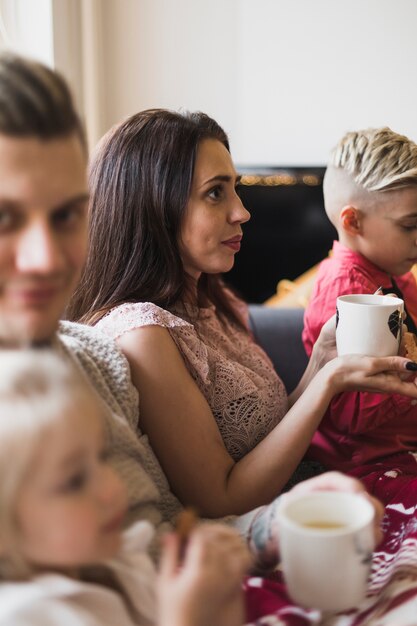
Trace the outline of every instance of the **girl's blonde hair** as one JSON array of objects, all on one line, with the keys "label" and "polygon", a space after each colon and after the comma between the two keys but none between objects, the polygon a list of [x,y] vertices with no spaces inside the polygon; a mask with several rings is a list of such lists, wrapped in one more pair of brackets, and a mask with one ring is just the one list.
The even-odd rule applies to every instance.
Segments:
[{"label": "girl's blonde hair", "polygon": [[68,418],[68,409],[83,402],[83,398],[92,393],[87,383],[75,366],[56,353],[51,349],[38,349],[6,350],[0,351],[0,533],[0,579],[6,580],[27,578],[31,573],[31,568],[19,550],[19,528],[16,517],[16,503],[20,489],[26,477],[35,454],[47,430],[56,420]]},{"label": "girl's blonde hair", "polygon": [[385,191],[412,186],[417,186],[417,145],[405,136],[396,133],[387,127],[381,127],[349,132],[340,140],[333,150],[328,165],[342,169],[353,177],[354,182],[369,191]]}]

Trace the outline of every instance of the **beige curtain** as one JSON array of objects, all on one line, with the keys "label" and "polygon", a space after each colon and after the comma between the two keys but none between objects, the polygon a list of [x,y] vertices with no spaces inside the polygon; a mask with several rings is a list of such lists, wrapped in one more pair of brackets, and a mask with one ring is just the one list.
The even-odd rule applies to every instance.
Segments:
[{"label": "beige curtain", "polygon": [[100,60],[102,47],[102,0],[0,0],[0,49],[8,49],[35,58],[60,71],[70,83],[78,108],[85,122],[89,147],[93,147],[104,132],[102,104],[104,100],[102,75],[103,71]]},{"label": "beige curtain", "polygon": [[52,0],[54,66],[64,74],[71,84],[77,103],[78,107],[82,114],[86,125],[88,141],[90,149],[95,145],[104,132],[102,104],[104,100],[103,85],[103,70],[101,62],[102,38],[102,0]]}]

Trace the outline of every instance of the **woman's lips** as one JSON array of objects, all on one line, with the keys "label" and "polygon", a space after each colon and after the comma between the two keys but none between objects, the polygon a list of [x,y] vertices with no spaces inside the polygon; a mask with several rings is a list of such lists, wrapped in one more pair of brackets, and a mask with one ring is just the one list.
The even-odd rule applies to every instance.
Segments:
[{"label": "woman's lips", "polygon": [[237,253],[240,249],[241,245],[242,235],[239,235],[224,241],[222,241],[222,244],[225,245]]}]

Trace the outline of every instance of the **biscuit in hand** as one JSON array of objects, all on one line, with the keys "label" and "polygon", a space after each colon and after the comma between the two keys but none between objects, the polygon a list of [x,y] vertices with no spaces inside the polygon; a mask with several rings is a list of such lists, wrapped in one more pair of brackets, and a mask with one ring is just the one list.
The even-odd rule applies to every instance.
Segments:
[{"label": "biscuit in hand", "polygon": [[412,361],[417,362],[417,338],[413,333],[406,331],[403,336],[403,344],[406,350],[405,356],[412,360]]}]

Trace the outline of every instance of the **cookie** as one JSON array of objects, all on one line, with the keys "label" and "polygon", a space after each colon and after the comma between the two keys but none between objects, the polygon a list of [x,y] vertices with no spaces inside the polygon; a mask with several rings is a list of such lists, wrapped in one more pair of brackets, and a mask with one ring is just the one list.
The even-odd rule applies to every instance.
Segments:
[{"label": "cookie", "polygon": [[414,361],[417,362],[417,338],[413,333],[409,332],[405,332],[403,337],[403,341],[406,352],[405,356]]}]

